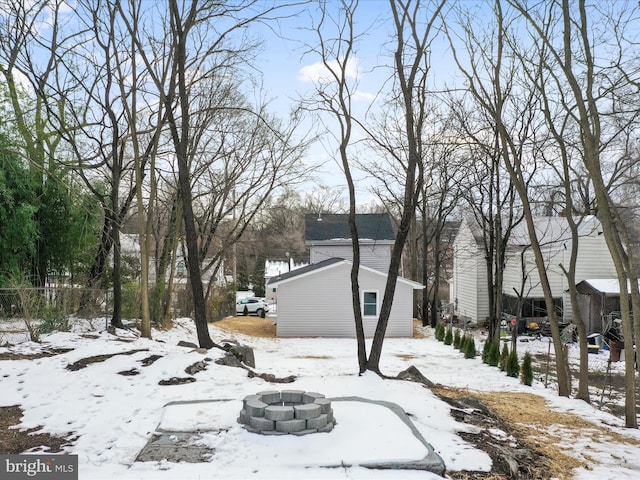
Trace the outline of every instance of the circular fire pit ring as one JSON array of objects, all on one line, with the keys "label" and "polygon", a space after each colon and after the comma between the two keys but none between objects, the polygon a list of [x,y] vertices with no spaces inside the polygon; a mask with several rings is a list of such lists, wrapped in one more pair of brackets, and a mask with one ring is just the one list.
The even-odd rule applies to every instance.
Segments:
[{"label": "circular fire pit ring", "polygon": [[330,399],[326,398],[323,394],[298,390],[285,390],[281,391],[265,391],[246,396],[243,401],[243,405],[238,421],[247,430],[253,433],[269,435],[283,435],[287,434],[302,435],[320,432],[328,432],[332,430],[335,424]]}]

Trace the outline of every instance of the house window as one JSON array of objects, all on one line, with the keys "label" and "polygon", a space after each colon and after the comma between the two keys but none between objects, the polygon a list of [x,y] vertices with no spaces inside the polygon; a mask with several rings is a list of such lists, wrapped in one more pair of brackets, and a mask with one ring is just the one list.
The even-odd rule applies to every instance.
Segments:
[{"label": "house window", "polygon": [[377,316],[378,314],[377,296],[377,292],[365,291],[363,294],[363,316]]}]

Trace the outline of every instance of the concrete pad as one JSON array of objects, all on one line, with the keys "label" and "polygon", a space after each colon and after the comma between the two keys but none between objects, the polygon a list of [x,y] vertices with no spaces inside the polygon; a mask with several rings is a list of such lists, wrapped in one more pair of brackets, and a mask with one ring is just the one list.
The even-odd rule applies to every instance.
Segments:
[{"label": "concrete pad", "polygon": [[[375,469],[405,470],[405,469],[430,471],[442,475],[446,469],[443,462],[400,406],[391,402],[377,401],[359,397],[341,397],[330,399],[338,422],[330,432],[322,433],[327,427],[316,433],[298,436],[274,431],[269,436],[252,433],[236,422],[242,406],[242,400],[222,400],[179,402],[171,402],[165,405],[157,431],[138,455],[138,461],[157,461],[165,459],[170,462],[187,461],[206,462],[212,453],[212,445],[224,445],[227,437],[232,439],[244,453],[241,462],[249,461],[267,467],[274,464],[304,469],[310,465],[343,468],[354,465]],[[183,425],[194,427],[192,431],[166,432],[163,427],[178,428],[179,419]],[[361,448],[357,448],[362,438],[370,439]],[[350,448],[341,448],[342,442]],[[210,429],[205,432],[204,425]]]}]

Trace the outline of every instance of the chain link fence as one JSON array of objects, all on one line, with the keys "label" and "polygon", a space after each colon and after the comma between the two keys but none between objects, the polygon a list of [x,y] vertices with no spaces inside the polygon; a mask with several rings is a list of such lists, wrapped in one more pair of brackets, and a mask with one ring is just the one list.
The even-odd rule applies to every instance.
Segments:
[{"label": "chain link fence", "polygon": [[[39,341],[40,335],[57,331],[72,331],[86,328],[95,330],[107,327],[111,319],[113,310],[113,291],[104,289],[91,289],[75,286],[50,286],[42,288],[35,288],[26,287],[0,288],[0,345],[21,343],[28,340]],[[207,303],[207,318],[211,321],[215,321],[235,313],[235,305],[227,290],[214,292]],[[122,316],[124,324],[134,326],[141,318],[140,309],[141,304],[139,288],[126,288],[122,289]],[[193,317],[193,304],[190,290],[186,288],[174,289],[171,305],[171,318]]]}]

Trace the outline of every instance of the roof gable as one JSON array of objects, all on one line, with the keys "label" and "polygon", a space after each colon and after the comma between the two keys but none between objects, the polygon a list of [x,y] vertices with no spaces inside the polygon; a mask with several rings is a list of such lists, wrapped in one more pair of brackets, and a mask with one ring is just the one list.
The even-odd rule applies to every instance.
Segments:
[{"label": "roof gable", "polygon": [[[307,214],[305,217],[305,241],[308,243],[321,242],[325,242],[333,240],[351,240],[351,235],[349,225],[349,214]],[[360,240],[386,241],[395,241],[395,235],[389,214],[385,213],[381,214],[356,214],[356,226],[358,230],[358,235]]]},{"label": "roof gable", "polygon": [[[313,264],[307,266],[272,278],[268,281],[268,286],[276,286],[282,283],[293,281],[298,278],[315,274],[327,269],[335,267],[342,264],[352,265],[352,262],[341,258],[329,258],[329,259]],[[424,285],[402,277],[397,277],[397,282],[409,285],[414,289],[423,289]],[[383,277],[387,277],[387,273],[375,269],[360,265],[360,270],[370,272]]]}]

